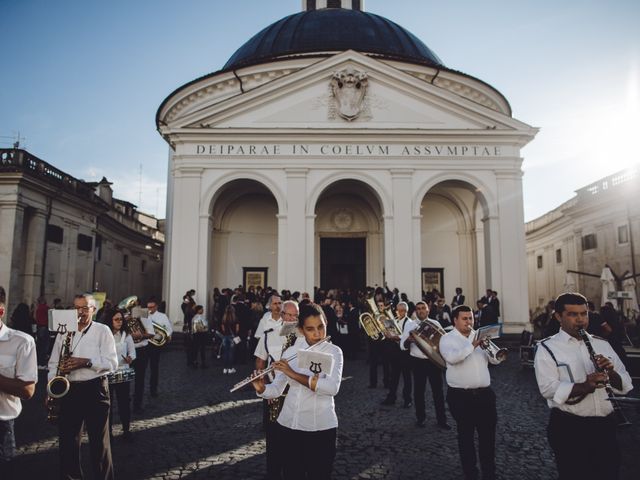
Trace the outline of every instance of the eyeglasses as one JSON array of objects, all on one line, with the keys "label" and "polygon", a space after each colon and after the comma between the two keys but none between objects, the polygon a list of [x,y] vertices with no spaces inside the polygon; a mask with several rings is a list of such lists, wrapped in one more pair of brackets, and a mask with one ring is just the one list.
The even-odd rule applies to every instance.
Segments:
[{"label": "eyeglasses", "polygon": [[283,315],[289,315],[295,318],[299,317],[298,316],[298,314],[296,313],[283,312]]}]

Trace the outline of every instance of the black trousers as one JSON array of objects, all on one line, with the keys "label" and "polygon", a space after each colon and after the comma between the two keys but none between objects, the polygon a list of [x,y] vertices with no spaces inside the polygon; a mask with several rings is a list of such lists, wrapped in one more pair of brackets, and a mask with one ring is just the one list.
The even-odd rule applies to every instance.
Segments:
[{"label": "black trousers", "polygon": [[109,436],[109,419],[110,401],[108,384],[105,376],[89,381],[72,383],[68,394],[61,399],[60,407],[59,430],[60,474],[62,479],[78,479],[83,477],[81,466],[80,452],[81,430],[84,422],[88,434],[90,447],[90,456],[94,479],[113,479],[114,475]]},{"label": "black trousers", "polygon": [[425,407],[425,398],[426,382],[428,377],[431,388],[437,421],[440,425],[446,423],[445,405],[443,389],[443,372],[435,365],[427,359],[422,359],[411,356],[410,360],[412,368],[414,384],[414,402],[417,421],[423,422],[426,418]]},{"label": "black trousers", "polygon": [[[123,383],[111,384],[109,385],[111,406],[117,401],[119,417],[124,431],[126,432],[130,430],[131,416],[130,393],[130,382],[121,382]],[[112,428],[114,415],[113,414],[113,409],[111,409],[109,423],[110,436],[112,436]]]},{"label": "black trousers", "polygon": [[560,480],[578,479],[583,480],[614,480],[619,478],[620,454],[616,434],[616,422],[613,414],[606,417],[581,417],[569,414],[557,409],[552,409],[547,430],[549,443],[554,453]]},{"label": "black trousers", "polygon": [[385,387],[389,387],[390,372],[389,363],[388,363],[384,353],[384,346],[382,341],[377,341],[368,340],[369,348],[369,373],[370,377],[369,381],[369,385],[376,388],[378,381],[378,366],[382,366],[383,376],[383,384]]},{"label": "black trousers", "polygon": [[200,355],[200,366],[206,366],[206,360],[205,356],[206,352],[206,346],[209,341],[209,336],[208,332],[198,332],[193,334],[193,338],[192,342],[193,348],[193,355],[192,357],[194,362]]},{"label": "black trousers", "polygon": [[[265,422],[266,444],[266,454],[267,476],[267,480],[282,480],[284,477],[284,462],[285,454],[283,449],[288,450],[288,446],[284,444],[282,428],[277,422],[270,422],[267,417]],[[288,459],[289,454],[287,451],[286,455]]]},{"label": "black trousers", "polygon": [[158,392],[159,374],[159,363],[162,352],[164,347],[157,347],[149,343],[148,347],[150,368],[150,391],[151,395],[155,396]]},{"label": "black trousers", "polygon": [[391,365],[391,372],[389,386],[388,399],[395,401],[400,378],[401,375],[403,379],[403,400],[407,403],[411,402],[412,396],[412,377],[411,362],[409,352],[400,350],[399,346],[394,343],[390,348],[389,355]]},{"label": "black trousers", "polygon": [[149,361],[149,346],[136,348],[136,358],[133,362],[132,365],[135,371],[134,398],[133,404],[135,409],[141,408],[143,399],[146,372]]},{"label": "black trousers", "polygon": [[495,431],[497,422],[496,401],[495,393],[490,387],[467,390],[449,387],[447,391],[447,400],[449,409],[457,424],[457,432],[459,451],[464,474],[466,479],[478,479],[478,472],[476,461],[476,452],[473,433],[478,432],[479,455],[483,480],[495,480]]},{"label": "black trousers", "polygon": [[280,426],[282,437],[282,441],[287,453],[284,465],[284,480],[327,480],[331,478],[336,449],[337,428],[312,432],[295,430]]}]

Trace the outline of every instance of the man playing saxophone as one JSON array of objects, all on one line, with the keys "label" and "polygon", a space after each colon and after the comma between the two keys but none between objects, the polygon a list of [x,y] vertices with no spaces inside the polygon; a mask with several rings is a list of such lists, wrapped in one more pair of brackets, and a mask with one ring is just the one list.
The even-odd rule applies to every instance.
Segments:
[{"label": "man playing saxophone", "polygon": [[59,371],[67,376],[70,383],[68,393],[60,398],[59,429],[60,477],[64,479],[82,478],[80,455],[81,430],[84,422],[89,437],[91,462],[94,479],[114,479],[114,474],[111,454],[108,423],[110,403],[107,374],[116,369],[118,364],[115,343],[108,326],[91,321],[95,310],[95,301],[92,295],[77,295],[74,299],[74,307],[78,316],[78,330],[71,341],[68,357],[58,366],[64,335],[58,335],[55,341],[49,362],[49,380]]},{"label": "man playing saxophone", "polygon": [[[539,389],[551,410],[547,432],[550,445],[554,453],[560,480],[579,478],[584,480],[597,479],[618,479],[620,456],[616,435],[616,417],[613,402],[609,399],[605,386],[619,394],[627,394],[632,388],[631,379],[620,359],[607,341],[581,332],[587,328],[589,321],[588,317],[587,298],[577,293],[564,293],[555,299],[555,316],[561,327],[558,333],[544,340],[539,344],[535,358],[535,371]],[[589,352],[590,346],[595,353],[593,360]]]}]

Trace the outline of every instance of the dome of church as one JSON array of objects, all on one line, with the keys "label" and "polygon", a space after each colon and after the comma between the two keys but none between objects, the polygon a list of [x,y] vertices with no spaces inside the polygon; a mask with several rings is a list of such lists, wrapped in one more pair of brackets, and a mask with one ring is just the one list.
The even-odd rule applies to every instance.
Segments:
[{"label": "dome of church", "polygon": [[334,53],[351,49],[369,55],[383,58],[436,67],[444,66],[442,62],[421,40],[399,25],[381,16],[358,10],[338,8],[325,8],[321,9],[305,11],[285,17],[260,31],[235,52],[222,69],[231,70],[247,66],[270,62],[277,59]]}]

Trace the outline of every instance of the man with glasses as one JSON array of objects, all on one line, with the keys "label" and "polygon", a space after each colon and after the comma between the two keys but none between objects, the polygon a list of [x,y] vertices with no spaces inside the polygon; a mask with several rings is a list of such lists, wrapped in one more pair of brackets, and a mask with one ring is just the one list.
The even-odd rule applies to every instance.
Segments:
[{"label": "man with glasses", "polygon": [[[94,479],[113,479],[114,475],[109,436],[109,420],[110,400],[107,374],[116,370],[118,363],[114,338],[109,328],[105,325],[91,321],[95,311],[95,301],[92,295],[87,294],[74,297],[74,307],[78,316],[78,331],[72,336],[68,358],[61,363],[60,370],[70,381],[70,388],[67,394],[59,399],[60,405],[59,426],[60,478],[83,478],[80,456],[81,430],[84,423],[89,439],[91,465]],[[57,335],[49,361],[49,381],[56,375],[61,349],[66,335]]]}]

